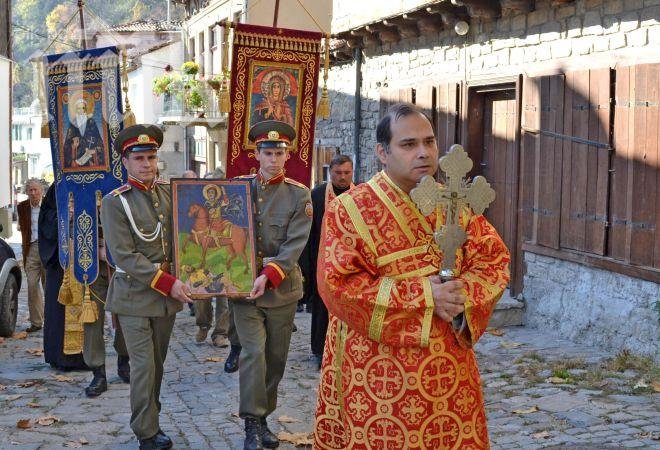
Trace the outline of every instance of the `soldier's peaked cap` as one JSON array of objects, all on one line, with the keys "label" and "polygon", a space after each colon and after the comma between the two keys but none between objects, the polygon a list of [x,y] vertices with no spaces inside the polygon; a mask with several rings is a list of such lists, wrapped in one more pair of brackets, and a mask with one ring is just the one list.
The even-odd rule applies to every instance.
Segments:
[{"label": "soldier's peaked cap", "polygon": [[114,142],[115,150],[123,156],[130,152],[137,152],[158,149],[163,141],[163,132],[158,126],[146,124],[138,124],[123,129],[118,135]]},{"label": "soldier's peaked cap", "polygon": [[272,120],[268,120],[257,123],[250,128],[248,135],[248,139],[256,144],[258,148],[265,147],[283,147],[291,145],[296,135],[295,129],[290,125],[284,122]]}]

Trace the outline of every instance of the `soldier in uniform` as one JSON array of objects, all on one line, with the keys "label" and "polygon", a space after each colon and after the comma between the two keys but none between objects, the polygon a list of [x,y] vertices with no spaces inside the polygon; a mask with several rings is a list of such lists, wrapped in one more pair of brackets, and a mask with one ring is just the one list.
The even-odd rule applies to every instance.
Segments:
[{"label": "soldier in uniform", "polygon": [[257,145],[256,157],[260,165],[257,175],[239,177],[250,180],[253,199],[255,206],[255,225],[257,260],[260,272],[247,299],[236,300],[233,305],[234,318],[242,349],[239,362],[240,398],[239,416],[245,420],[245,436],[244,449],[251,450],[278,447],[279,440],[268,428],[266,418],[276,409],[278,385],[283,375],[287,358],[297,303],[302,294],[302,277],[297,261],[306,243],[311,225],[312,207],[309,188],[284,176],[283,168],[288,155],[288,147],[295,137],[295,130],[288,124],[276,121],[263,121],[250,128],[248,138]]},{"label": "soldier in uniform", "polygon": [[[105,247],[105,242],[102,236],[101,228],[99,228],[98,248],[99,258],[99,271],[97,279],[90,287],[92,301],[96,304],[98,315],[96,321],[84,324],[83,356],[86,365],[93,370],[93,378],[89,386],[85,388],[86,397],[96,397],[107,390],[107,381],[105,367],[105,344],[104,339],[105,305],[108,287],[108,268]],[[118,355],[117,362],[117,374],[124,383],[130,383],[130,373],[129,358],[121,327],[116,327],[113,345]]]},{"label": "soldier in uniform", "polygon": [[168,272],[171,259],[171,194],[168,184],[157,179],[157,151],[163,140],[162,130],[153,125],[135,125],[122,130],[116,138],[115,147],[120,154],[129,176],[127,183],[104,197],[101,210],[107,248],[116,266],[108,291],[106,309],[116,314],[124,335],[131,363],[130,385],[131,427],[140,442],[140,449],[166,449],[172,446],[172,440],[164,434],[159,425],[159,413],[161,406],[159,399],[165,359],[176,313],[182,309],[182,303],[192,302],[186,285]]}]

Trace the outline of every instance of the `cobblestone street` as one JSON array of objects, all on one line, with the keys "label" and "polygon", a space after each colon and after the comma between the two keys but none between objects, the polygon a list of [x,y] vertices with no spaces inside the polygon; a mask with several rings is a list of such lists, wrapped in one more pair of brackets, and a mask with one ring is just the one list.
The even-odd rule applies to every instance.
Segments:
[{"label": "cobblestone street", "polygon": [[[620,355],[616,358],[597,349],[576,345],[524,327],[493,330],[482,338],[477,349],[485,390],[492,449],[563,449],[660,448],[660,419],[657,371],[644,360],[630,355]],[[37,331],[23,339],[6,338],[0,347],[0,448],[23,449],[51,449],[69,447],[121,449],[138,448],[129,426],[129,388],[116,376],[116,354],[108,343],[109,390],[96,399],[87,399],[82,391],[92,378],[88,372],[58,372],[45,365],[40,354],[42,333]],[[241,449],[243,442],[242,422],[238,418],[238,374],[225,374],[222,366],[229,349],[215,349],[209,342],[199,345],[194,342],[195,326],[186,309],[178,315],[168,355],[162,397],[161,426],[179,449]],[[317,372],[309,355],[310,315],[303,312],[296,315],[298,331],[294,333],[285,377],[280,387],[279,407],[269,421],[274,432],[311,433],[317,386]],[[27,327],[26,287],[21,291],[17,332]],[[21,430],[16,423],[28,418],[32,427]],[[284,442],[280,449],[294,449],[294,444]]]}]

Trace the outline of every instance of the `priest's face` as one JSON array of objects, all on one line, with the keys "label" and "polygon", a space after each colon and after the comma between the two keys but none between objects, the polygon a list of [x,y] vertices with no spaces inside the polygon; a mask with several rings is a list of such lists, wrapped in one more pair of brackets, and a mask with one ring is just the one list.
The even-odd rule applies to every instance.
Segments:
[{"label": "priest's face", "polygon": [[122,159],[128,173],[130,175],[148,186],[152,184],[157,175],[157,164],[158,162],[157,149],[134,152],[130,152],[125,156]]},{"label": "priest's face", "polygon": [[408,194],[425,175],[433,175],[437,171],[438,163],[438,148],[430,121],[423,115],[416,112],[390,121],[391,139],[389,145],[377,144],[377,155],[384,167],[385,172],[398,187]]},{"label": "priest's face", "polygon": [[330,178],[331,182],[336,188],[343,189],[347,189],[352,181],[353,175],[353,166],[351,162],[345,162],[345,163],[334,165],[330,170]]}]

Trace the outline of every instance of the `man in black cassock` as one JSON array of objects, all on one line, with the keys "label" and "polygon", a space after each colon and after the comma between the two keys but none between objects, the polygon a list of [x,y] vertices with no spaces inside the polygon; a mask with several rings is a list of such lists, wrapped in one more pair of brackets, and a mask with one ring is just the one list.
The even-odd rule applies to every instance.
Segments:
[{"label": "man in black cassock", "polygon": [[38,242],[40,258],[46,270],[44,317],[44,333],[43,340],[45,361],[55,368],[61,370],[89,370],[85,364],[81,353],[66,356],[63,351],[65,312],[65,307],[58,302],[59,292],[63,277],[63,271],[59,261],[58,236],[58,227],[55,183],[53,183],[48,190],[41,205],[38,223],[39,242]]}]

